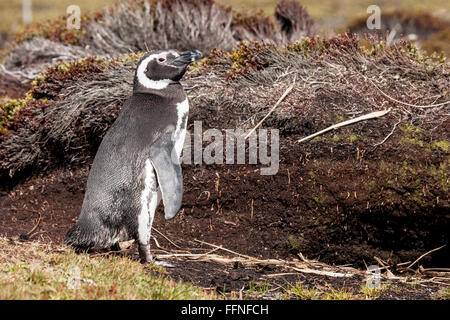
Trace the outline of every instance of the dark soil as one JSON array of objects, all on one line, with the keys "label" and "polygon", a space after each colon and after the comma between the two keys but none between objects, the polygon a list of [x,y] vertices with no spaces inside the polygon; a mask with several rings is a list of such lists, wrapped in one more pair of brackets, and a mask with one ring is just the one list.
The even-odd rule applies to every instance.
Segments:
[{"label": "dark soil", "polygon": [[[164,221],[161,206],[156,217],[154,227],[163,233],[174,242],[184,248],[200,247],[193,239],[202,240],[257,257],[296,259],[298,250],[292,248],[289,236],[307,223],[307,219],[301,216],[294,217],[290,215],[288,204],[292,201],[292,190],[288,183],[286,174],[280,173],[279,181],[271,177],[271,186],[283,183],[286,194],[278,192],[270,192],[264,188],[265,180],[259,177],[253,190],[253,217],[249,197],[246,204],[241,203],[249,183],[249,177],[255,168],[237,167],[227,175],[218,168],[212,170],[200,167],[186,166],[184,170],[185,188],[184,205],[178,217],[172,221]],[[75,223],[80,211],[89,169],[66,170],[55,170],[47,175],[41,174],[25,181],[7,192],[0,192],[0,234],[9,237],[19,237],[24,240],[36,240],[47,242],[62,243],[66,232]],[[313,275],[289,275],[266,279],[267,274],[289,272],[281,267],[265,267],[245,268],[237,264],[233,267],[229,267],[212,263],[173,261],[177,268],[168,268],[167,272],[171,277],[196,284],[223,293],[238,292],[243,288],[243,296],[264,299],[286,298],[285,291],[300,281],[305,289],[313,288],[325,293],[335,290],[344,290],[362,298],[361,287],[366,281],[358,276],[351,279],[344,279]],[[436,285],[418,286],[398,282],[393,283],[380,293],[379,299],[431,299],[439,289]],[[347,258],[351,261],[360,257],[361,251],[355,252],[353,257],[344,246],[340,251],[348,253],[335,261],[343,261]],[[154,231],[155,236],[163,247],[169,247],[170,243]],[[330,260],[335,256],[323,250],[325,260]],[[295,171],[291,169],[291,182],[295,177]],[[205,190],[211,190],[208,200]],[[219,172],[220,183],[215,172]],[[317,241],[325,241],[320,236]],[[259,194],[254,192],[260,188]],[[317,245],[311,249],[322,247]]]},{"label": "dark soil", "polygon": [[[28,180],[8,193],[2,192],[0,199],[0,234],[9,237],[19,237],[24,240],[61,243],[68,229],[76,221],[81,207],[88,170],[57,170],[48,175],[42,175]],[[244,267],[237,262],[232,266],[226,266],[213,263],[181,261],[169,261],[177,268],[167,268],[166,273],[175,280],[186,281],[232,297],[238,298],[241,291],[244,298],[265,299],[300,298],[292,294],[286,294],[292,286],[301,283],[303,288],[317,290],[323,297],[333,291],[344,291],[359,299],[365,298],[361,290],[366,281],[361,275],[350,278],[336,278],[309,274],[285,275],[266,277],[274,274],[287,273],[291,271],[281,267],[258,266],[254,267]],[[184,205],[184,211],[171,223],[164,222],[163,213],[160,208],[154,226],[177,244],[185,248],[200,247],[193,239],[200,239],[244,253],[262,257],[285,257],[295,259],[295,255],[290,254],[289,245],[283,241],[284,234],[289,234],[290,227],[283,227],[278,216],[270,210],[264,211],[266,233],[262,233],[263,226],[258,226],[263,216],[256,208],[253,222],[250,217],[237,218],[236,214],[222,212],[207,214],[201,212],[198,207],[191,207]],[[383,289],[375,299],[434,299],[440,288],[437,284],[417,285],[397,281],[383,280]],[[169,248],[172,244],[154,231],[155,236],[162,247]],[[253,231],[253,239],[246,238],[245,229]],[[192,198],[192,192],[187,192],[186,203]],[[199,176],[202,171],[198,167],[194,172]],[[276,236],[270,236],[272,232],[276,232]]]}]

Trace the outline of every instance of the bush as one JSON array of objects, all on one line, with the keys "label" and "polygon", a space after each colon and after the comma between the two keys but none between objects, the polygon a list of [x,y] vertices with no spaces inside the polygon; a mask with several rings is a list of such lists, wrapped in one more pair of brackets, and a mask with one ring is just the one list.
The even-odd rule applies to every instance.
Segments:
[{"label": "bush", "polygon": [[115,57],[125,53],[166,48],[185,50],[195,48],[207,54],[213,48],[230,51],[242,40],[257,40],[280,44],[298,40],[303,36],[314,36],[313,22],[303,7],[293,0],[283,0],[277,6],[275,16],[276,24],[270,18],[259,13],[251,15],[237,13],[228,8],[216,4],[214,0],[188,1],[181,0],[135,1],[127,0],[106,8],[103,13],[83,15],[80,30],[66,30],[65,16],[30,27],[17,36],[17,43],[5,60],[5,68],[18,77],[31,80],[48,67],[58,61],[79,59],[94,55],[98,56]]}]

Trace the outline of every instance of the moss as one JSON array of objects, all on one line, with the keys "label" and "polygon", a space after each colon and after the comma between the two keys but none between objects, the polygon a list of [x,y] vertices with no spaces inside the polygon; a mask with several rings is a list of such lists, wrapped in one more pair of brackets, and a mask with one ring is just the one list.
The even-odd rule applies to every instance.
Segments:
[{"label": "moss", "polygon": [[358,140],[358,136],[354,134],[351,134],[348,139],[349,139],[350,142],[354,142],[354,141]]},{"label": "moss", "polygon": [[340,140],[340,139],[339,135],[336,135],[336,134],[332,136],[332,141],[335,142],[339,142]]},{"label": "moss", "polygon": [[432,146],[431,144],[432,149],[441,149],[443,151],[448,153],[449,151],[450,144],[449,141],[443,140],[439,141],[436,141],[432,142]]},{"label": "moss", "polygon": [[448,179],[448,173],[450,165],[450,159],[447,159],[447,160],[439,164],[439,166],[437,167],[433,165],[429,168],[429,171],[432,178],[440,183],[440,187],[442,188],[444,192],[448,192],[449,188]]},{"label": "moss", "polygon": [[301,251],[305,244],[305,240],[306,241],[302,234],[298,235],[290,234],[288,237],[288,243],[291,250],[296,250]]},{"label": "moss", "polygon": [[[42,37],[50,40],[69,44],[74,45],[82,45],[82,39],[85,35],[84,28],[76,29],[67,29],[67,21],[68,15],[66,15],[27,27],[17,33],[15,37],[15,42],[22,42],[37,37]],[[81,18],[81,24],[86,23],[89,19],[85,14]]]},{"label": "moss", "polygon": [[18,99],[20,100],[13,99],[5,101],[0,101],[0,134],[2,134],[7,131],[10,121],[12,121],[15,115],[18,111],[19,110],[26,105],[28,97],[24,99]]},{"label": "moss", "polygon": [[310,180],[315,181],[316,177],[315,173],[312,171],[308,171],[308,173],[307,173],[310,179]]},{"label": "moss", "polygon": [[322,53],[327,49],[328,49],[330,45],[328,41],[324,39],[322,39],[318,37],[314,38],[305,37],[300,40],[292,44],[287,45],[287,50],[291,52],[298,53],[305,55],[313,53]]},{"label": "moss", "polygon": [[[411,161],[405,158],[402,162],[392,162],[380,161],[377,168],[376,176],[379,181],[385,181],[381,187],[379,183],[374,183],[370,185],[366,184],[366,191],[372,193],[380,193],[380,201],[390,204],[398,202],[399,197],[406,197],[411,200],[408,204],[409,213],[426,206],[430,199],[424,194],[423,187],[423,181],[429,181],[429,187],[439,190],[438,192],[448,193],[448,169],[450,160],[446,160],[436,165],[412,165]],[[385,187],[380,189],[383,185]]]},{"label": "moss", "polygon": [[27,105],[33,106],[34,105],[38,106],[43,104],[57,95],[60,89],[64,87],[64,84],[70,81],[76,80],[82,77],[86,77],[90,74],[103,72],[112,66],[116,66],[119,63],[135,62],[141,58],[142,53],[130,53],[132,54],[122,55],[116,59],[111,59],[95,57],[90,57],[68,62],[69,61],[60,62],[55,66],[48,69],[43,73],[37,76],[31,84],[31,88],[24,99],[0,101],[0,135],[5,133],[14,121],[18,111]]},{"label": "moss", "polygon": [[263,51],[270,47],[274,46],[269,44],[264,44],[254,41],[244,41],[235,49],[233,49],[231,53],[226,54],[228,59],[230,59],[232,64],[230,70],[228,70],[226,76],[229,78],[233,78],[240,74],[244,74],[252,70],[259,69],[262,67],[261,62],[257,57],[258,53]]},{"label": "moss", "polygon": [[414,145],[418,146],[422,148],[424,147],[423,134],[423,130],[420,128],[413,125],[408,125],[400,128],[402,135],[400,139],[400,144]]},{"label": "moss", "polygon": [[319,195],[315,196],[312,197],[315,202],[320,206],[324,206],[325,205],[327,201],[326,202],[326,197],[322,191]]}]

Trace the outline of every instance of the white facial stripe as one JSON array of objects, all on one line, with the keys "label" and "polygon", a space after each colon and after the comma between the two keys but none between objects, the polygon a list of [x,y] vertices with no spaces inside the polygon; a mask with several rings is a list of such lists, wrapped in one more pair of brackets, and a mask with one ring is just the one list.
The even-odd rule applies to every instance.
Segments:
[{"label": "white facial stripe", "polygon": [[154,89],[159,90],[164,89],[171,83],[173,83],[173,81],[169,79],[164,79],[156,81],[150,79],[146,76],[145,71],[149,62],[155,59],[161,55],[159,54],[153,54],[144,59],[139,66],[137,72],[137,77],[140,84],[149,89]]}]

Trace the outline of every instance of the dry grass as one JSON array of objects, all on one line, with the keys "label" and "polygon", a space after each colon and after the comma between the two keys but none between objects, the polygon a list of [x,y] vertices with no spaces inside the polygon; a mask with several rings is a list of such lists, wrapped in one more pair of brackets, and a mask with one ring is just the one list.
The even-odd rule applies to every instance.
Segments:
[{"label": "dry grass", "polygon": [[[250,45],[241,47],[231,53],[217,53],[189,73],[187,79],[194,76],[197,89],[190,92],[191,106],[245,103],[245,107],[249,115],[258,113],[260,120],[267,110],[261,110],[261,106],[270,106],[290,84],[295,74],[298,80],[292,93],[271,116],[266,124],[283,129],[289,122],[313,116],[301,112],[318,112],[318,119],[324,115],[317,106],[326,101],[333,101],[339,97],[347,97],[340,104],[332,107],[335,114],[341,116],[345,114],[364,114],[386,108],[396,101],[409,101],[416,105],[427,105],[436,104],[437,108],[422,108],[396,103],[391,114],[397,113],[397,117],[391,119],[393,127],[399,115],[436,126],[442,125],[442,116],[446,109],[442,103],[448,102],[448,65],[421,60],[413,47],[384,48],[382,44],[372,44],[379,49],[369,54],[358,48],[357,39],[343,36],[325,41],[304,41],[296,44],[287,51],[271,46]],[[31,90],[34,100],[27,103],[28,110],[42,114],[30,116],[43,122],[35,127],[35,121],[19,117],[15,134],[6,138],[0,148],[0,162],[3,168],[14,171],[43,161],[47,164],[55,160],[49,154],[48,146],[58,145],[58,149],[66,150],[66,156],[86,160],[86,141],[92,144],[97,143],[115,117],[123,102],[130,94],[136,59],[134,55],[130,62],[123,63],[121,58],[103,69],[103,61],[80,62],[49,69],[47,75]],[[283,111],[283,107],[296,99],[296,103],[303,103],[303,109],[297,108],[289,112]],[[318,131],[326,127],[323,123],[315,123],[304,136]],[[337,120],[330,113],[326,122],[333,124]],[[45,112],[34,104],[47,104]],[[383,135],[370,143],[374,144],[384,140]],[[257,96],[247,93],[253,89],[261,93]],[[240,128],[241,123],[229,123]],[[321,95],[314,93],[320,87]],[[324,49],[328,54],[321,58]],[[299,127],[292,122],[291,127]],[[28,118],[31,114],[22,114]],[[72,158],[63,161],[72,162]],[[366,70],[360,71],[361,65]],[[324,108],[331,108],[326,104]],[[78,119],[84,119],[82,123]]]},{"label": "dry grass", "polygon": [[186,283],[175,282],[164,275],[163,269],[153,265],[144,265],[125,257],[110,256],[106,257],[91,258],[86,254],[76,254],[71,250],[61,246],[39,244],[35,242],[25,243],[11,241],[0,237],[0,299],[184,299],[211,299],[215,297],[205,293],[202,289]]},{"label": "dry grass", "polygon": [[[356,1],[348,0],[326,0],[322,1],[310,0],[302,0],[301,2],[306,8],[313,18],[317,20],[325,28],[344,28],[346,24],[358,16],[366,14],[366,8],[374,2],[370,0],[360,0]],[[82,12],[98,9],[105,5],[114,3],[114,0],[101,0],[97,1],[79,0],[40,0],[34,2],[34,21],[37,22],[63,15],[68,5],[76,4],[80,6]],[[450,5],[448,1],[444,0],[436,0],[422,1],[406,0],[395,2],[385,0],[381,0],[376,3],[384,10],[408,8],[418,10],[427,10],[435,12],[440,16],[450,18]],[[0,32],[6,30],[15,30],[21,26],[21,0],[13,0],[0,2]],[[276,0],[249,0],[244,2],[236,0],[219,0],[220,4],[231,5],[236,9],[242,9],[253,10],[260,7],[267,14],[272,14],[277,2]]]},{"label": "dry grass", "polygon": [[319,290],[315,288],[306,288],[300,281],[293,286],[286,292],[289,296],[293,296],[298,299],[305,300],[315,300],[319,299],[321,294],[320,290]]},{"label": "dry grass", "polygon": [[[114,3],[114,0],[99,0],[95,1],[83,0],[39,0],[37,1],[33,1],[33,22],[41,22],[47,19],[57,17],[66,14],[66,8],[70,5],[79,5],[82,12],[86,12],[98,9],[106,5]],[[0,31],[14,31],[20,29],[22,26],[22,0],[12,0],[8,1],[0,1]]]}]

